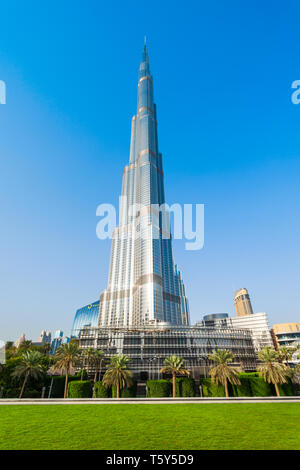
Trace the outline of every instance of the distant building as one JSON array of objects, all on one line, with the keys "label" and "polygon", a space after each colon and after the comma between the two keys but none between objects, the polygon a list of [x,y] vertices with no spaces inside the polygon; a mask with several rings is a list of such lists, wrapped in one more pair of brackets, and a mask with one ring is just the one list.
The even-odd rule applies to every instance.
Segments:
[{"label": "distant building", "polygon": [[51,333],[50,331],[42,330],[42,331],[38,340],[37,343],[51,343]]},{"label": "distant building", "polygon": [[300,341],[300,323],[294,322],[296,323],[284,323],[274,324],[273,326],[273,330],[276,336],[277,341],[279,346],[292,346],[295,341]]},{"label": "distant building", "polygon": [[52,340],[51,345],[51,354],[55,354],[56,351],[62,343],[63,339],[63,331],[61,330],[57,330],[55,333],[54,339]]},{"label": "distant building", "polygon": [[4,364],[6,359],[6,347],[5,342],[4,342],[0,340],[0,364]]},{"label": "distant building", "polygon": [[175,264],[175,279],[177,283],[179,296],[180,297],[181,305],[181,313],[182,323],[185,325],[189,325],[190,323],[189,308],[188,300],[186,296],[185,287],[182,278],[181,273],[178,268],[177,264]]},{"label": "distant building", "polygon": [[206,326],[214,326],[216,321],[218,321],[222,326],[222,319],[225,326],[227,325],[227,320],[229,316],[229,314],[227,313],[214,313],[212,314],[204,315],[203,318],[204,323],[205,321]]},{"label": "distant building", "polygon": [[21,344],[25,342],[26,340],[25,334],[23,333],[20,337],[14,344],[14,345],[17,349]]},{"label": "distant building", "polygon": [[241,317],[254,314],[253,313],[253,311],[250,299],[248,292],[246,288],[242,288],[235,292],[234,297],[234,303],[237,317]]},{"label": "distant building", "polygon": [[213,314],[203,316],[203,322],[205,326],[224,327],[232,328],[242,330],[250,330],[252,337],[254,346],[256,351],[258,351],[264,347],[274,347],[266,313],[258,313],[245,316],[237,317],[230,317],[225,313]]},{"label": "distant building", "polygon": [[85,327],[94,327],[98,325],[99,309],[100,304],[99,300],[81,308],[76,311],[71,334],[71,338],[78,338],[81,329]]},{"label": "distant building", "polygon": [[250,329],[252,333],[253,341],[256,352],[265,347],[274,347],[274,344],[272,338],[268,321],[267,314],[263,312],[261,313],[257,313],[246,316],[237,317],[233,317],[229,319],[233,327],[241,329],[242,328]]}]

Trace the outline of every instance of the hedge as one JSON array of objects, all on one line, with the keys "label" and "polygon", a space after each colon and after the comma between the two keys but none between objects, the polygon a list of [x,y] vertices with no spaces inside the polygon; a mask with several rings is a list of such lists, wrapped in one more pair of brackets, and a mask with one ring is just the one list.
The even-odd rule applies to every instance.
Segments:
[{"label": "hedge", "polygon": [[278,384],[279,391],[281,396],[294,396],[296,393],[295,388],[292,383],[290,379],[288,379],[288,382],[283,384]]},{"label": "hedge", "polygon": [[[250,396],[257,397],[261,396],[264,397],[276,395],[274,385],[266,383],[262,377],[256,372],[252,373],[240,373],[238,376],[241,383],[240,385],[234,385],[228,384],[229,395],[236,397],[245,397]],[[221,397],[225,396],[225,391],[223,386],[212,383],[210,378],[207,378],[199,380],[202,387],[203,397]],[[281,396],[285,395],[288,396],[294,395],[294,389],[293,385],[290,381],[285,384],[278,385]]]},{"label": "hedge", "polygon": [[[123,398],[129,398],[136,397],[137,391],[137,381],[133,380],[133,384],[129,387],[126,387],[120,390],[120,397]],[[117,393],[116,392],[116,386],[112,387],[112,397],[115,398],[116,398]]]},{"label": "hedge", "polygon": [[273,389],[271,385],[271,384],[266,383],[262,377],[257,377],[253,376],[255,377],[251,377],[250,382],[251,392],[251,396],[263,397],[264,396],[274,396]]},{"label": "hedge", "polygon": [[106,388],[101,381],[99,381],[95,383],[94,388],[94,393],[93,397],[96,398],[110,398],[111,396],[111,390],[110,388]]},{"label": "hedge", "polygon": [[[176,380],[176,397],[194,397],[196,389],[195,385],[195,381],[193,378],[185,377],[177,377]],[[170,379],[171,389],[171,395],[172,393],[172,379]]]},{"label": "hedge", "polygon": [[162,379],[160,380],[148,380],[146,383],[147,397],[169,397],[171,394],[172,386],[169,380],[166,380]]},{"label": "hedge", "polygon": [[[49,377],[49,386],[50,388],[51,381],[53,377],[53,383],[51,393],[51,398],[62,398],[64,395],[65,379],[65,375],[60,375],[62,376],[57,376]],[[68,383],[72,382],[73,381],[80,381],[80,377],[81,375],[82,374],[78,373],[75,375],[69,375],[68,379]],[[87,375],[83,374],[84,380],[87,380]],[[47,395],[49,390],[49,388],[48,387],[47,390]]]},{"label": "hedge", "polygon": [[200,384],[202,388],[202,392],[204,397],[224,397],[225,395],[225,389],[223,385],[218,385],[212,382],[210,378],[203,378],[201,379],[200,380]]},{"label": "hedge", "polygon": [[231,385],[232,392],[232,396],[235,397],[247,397],[252,396],[251,386],[251,382],[252,378],[251,377],[243,376],[240,373],[239,378],[241,385]]},{"label": "hedge", "polygon": [[[41,391],[28,389],[25,388],[24,392],[23,393],[23,398],[41,398],[42,393]],[[4,390],[4,394],[3,398],[18,398],[20,394],[21,388],[22,387],[16,389],[12,389],[12,388]]]},{"label": "hedge", "polygon": [[84,381],[80,381],[76,380],[78,381],[71,381],[68,385],[68,390],[67,397],[70,398],[90,398],[91,396],[91,382],[88,380]]}]

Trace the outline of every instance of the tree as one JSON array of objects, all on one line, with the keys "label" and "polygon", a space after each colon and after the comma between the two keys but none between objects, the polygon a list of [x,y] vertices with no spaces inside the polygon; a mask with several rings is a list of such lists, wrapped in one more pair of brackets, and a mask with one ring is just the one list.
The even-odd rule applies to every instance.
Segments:
[{"label": "tree", "polygon": [[32,350],[33,348],[32,341],[30,340],[26,340],[21,343],[20,344],[18,348],[19,353],[21,351],[23,352],[28,350]]},{"label": "tree", "polygon": [[281,346],[277,352],[278,360],[280,363],[284,363],[285,362],[287,367],[289,367],[289,362],[292,358],[293,354],[296,352],[297,348],[291,347]]},{"label": "tree", "polygon": [[209,360],[214,361],[215,365],[210,367],[209,373],[213,382],[217,384],[222,384],[225,389],[225,393],[226,397],[229,397],[228,388],[228,382],[235,385],[240,385],[240,381],[238,377],[239,371],[235,368],[234,368],[228,364],[233,361],[234,357],[230,351],[220,349],[209,355]]},{"label": "tree", "polygon": [[94,356],[93,360],[94,360],[95,371],[94,378],[94,383],[96,383],[98,371],[99,373],[99,380],[100,380],[102,368],[102,365],[105,360],[104,350],[96,350]]},{"label": "tree", "polygon": [[174,356],[167,357],[164,362],[164,367],[159,371],[162,373],[172,374],[172,393],[174,399],[176,396],[176,376],[179,375],[190,375],[190,371],[184,368],[184,359],[181,358],[177,356],[173,355]]},{"label": "tree", "polygon": [[278,362],[278,356],[277,352],[273,349],[269,347],[264,347],[258,354],[258,358],[263,364],[258,367],[259,372],[267,383],[271,383],[275,385],[276,394],[279,398],[280,395],[278,387],[278,384],[287,383],[288,368],[285,364]]},{"label": "tree", "polygon": [[89,377],[89,375],[90,365],[93,364],[95,355],[95,351],[97,351],[93,348],[87,348],[82,351],[83,361],[84,363],[86,358],[87,366],[87,373]]},{"label": "tree", "polygon": [[70,343],[61,345],[55,354],[56,367],[60,369],[65,370],[66,375],[65,379],[64,398],[66,398],[67,394],[68,379],[71,368],[75,366],[80,356],[80,351],[76,343],[75,344],[70,342]]},{"label": "tree", "polygon": [[31,376],[36,379],[43,375],[43,369],[41,363],[42,355],[37,351],[29,351],[31,350],[23,352],[20,364],[16,366],[15,370],[12,374],[13,377],[20,378],[24,376],[23,384],[20,392],[19,399],[21,399],[23,395],[26,383],[29,376]]},{"label": "tree", "polygon": [[123,355],[116,355],[110,359],[110,363],[106,367],[107,369],[105,373],[102,381],[106,388],[115,386],[117,393],[117,398],[121,397],[120,396],[120,389],[131,386],[133,382],[132,380],[133,374],[128,368],[128,364],[130,360],[127,356]]}]

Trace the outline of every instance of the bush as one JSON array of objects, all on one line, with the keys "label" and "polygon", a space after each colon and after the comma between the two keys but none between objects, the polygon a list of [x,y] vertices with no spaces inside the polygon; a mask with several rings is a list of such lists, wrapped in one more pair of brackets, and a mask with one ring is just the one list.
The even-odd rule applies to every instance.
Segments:
[{"label": "bush", "polygon": [[182,385],[182,397],[194,397],[196,394],[196,389],[195,380],[192,378],[184,377],[186,378],[183,378],[181,383]]},{"label": "bush", "polygon": [[[196,388],[195,385],[195,380],[192,378],[186,377],[182,378],[182,377],[178,378],[177,376],[176,381],[176,397],[194,397]],[[172,379],[170,379],[171,391],[171,396],[172,394]]]},{"label": "bush", "polygon": [[[120,397],[123,398],[129,398],[136,397],[137,391],[137,382],[134,380],[132,385],[129,387],[128,388],[126,387],[120,390]],[[114,399],[116,396],[116,387],[113,387],[112,391],[112,395]]]},{"label": "bush", "polygon": [[254,376],[250,378],[251,395],[254,396],[273,396],[273,391],[271,385],[265,382],[263,378],[258,376]]},{"label": "bush", "polygon": [[91,396],[91,382],[89,381],[80,381],[76,380],[78,381],[71,381],[68,385],[68,390],[67,397],[70,398],[90,398]]},{"label": "bush", "polygon": [[248,374],[239,373],[238,377],[241,383],[240,385],[231,385],[232,392],[232,396],[235,397],[248,397],[252,396],[251,385],[251,381],[253,376],[249,376]]},{"label": "bush", "polygon": [[[49,398],[63,398],[64,394],[65,380],[65,375],[60,375],[62,376],[53,376],[53,383],[51,393],[51,397]],[[75,376],[69,375],[68,380],[68,384],[73,381],[80,381],[80,378],[81,374],[77,373]],[[49,384],[48,382],[49,388],[51,383],[52,377],[49,377]],[[48,394],[49,389],[48,387],[47,392]],[[86,374],[86,379],[83,380],[87,380],[87,376]],[[84,373],[83,376],[85,377]]]},{"label": "bush", "polygon": [[203,378],[201,379],[200,380],[200,384],[202,387],[203,396],[206,397],[224,397],[225,395],[225,389],[223,385],[218,385],[212,382],[210,378]]},{"label": "bush", "polygon": [[[17,388],[12,388],[4,390],[4,397],[2,398],[19,398],[21,387]],[[26,387],[23,394],[23,398],[41,398],[41,392],[37,390],[26,389]]]},{"label": "bush", "polygon": [[[288,382],[284,384],[278,384],[279,392],[281,396],[291,396],[295,395],[295,389],[290,379],[288,379]],[[275,386],[274,389],[275,391]]]},{"label": "bush", "polygon": [[94,388],[94,397],[97,398],[107,398],[111,397],[111,389],[104,386],[102,382],[99,381],[95,383]]},{"label": "bush", "polygon": [[146,382],[147,396],[148,397],[169,397],[171,394],[172,387],[170,381],[162,379],[160,380],[149,380]]}]

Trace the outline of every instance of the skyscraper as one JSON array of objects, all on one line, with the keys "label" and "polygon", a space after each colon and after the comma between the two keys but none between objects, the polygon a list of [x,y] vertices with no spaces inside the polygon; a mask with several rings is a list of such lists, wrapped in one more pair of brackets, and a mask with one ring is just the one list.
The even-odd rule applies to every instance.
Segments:
[{"label": "skyscraper", "polygon": [[234,302],[236,313],[238,317],[250,315],[254,314],[253,313],[253,311],[250,299],[248,292],[246,288],[242,288],[235,292],[234,297]]},{"label": "skyscraper", "polygon": [[101,295],[100,304],[99,326],[118,326],[129,327],[133,325],[144,325],[160,322],[166,322],[171,325],[189,325],[188,305],[181,276],[174,265],[171,238],[168,220],[168,213],[161,209],[165,202],[162,157],[158,147],[156,106],[153,99],[153,79],[150,73],[148,52],[145,44],[139,69],[137,114],[132,118],[130,154],[129,164],[123,169],[122,198],[120,208],[119,226],[114,230],[112,244],[108,287]]}]

